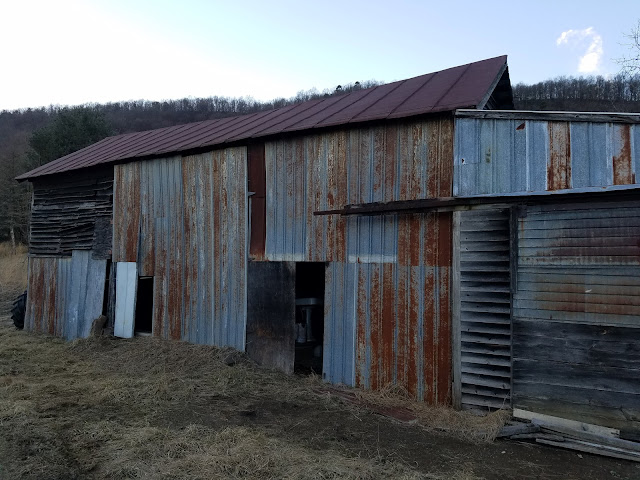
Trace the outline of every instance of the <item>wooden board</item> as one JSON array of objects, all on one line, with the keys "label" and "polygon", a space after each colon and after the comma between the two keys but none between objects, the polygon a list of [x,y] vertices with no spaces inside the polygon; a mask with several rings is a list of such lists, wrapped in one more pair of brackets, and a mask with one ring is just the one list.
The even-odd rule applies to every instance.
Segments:
[{"label": "wooden board", "polygon": [[295,354],[295,335],[294,331],[295,317],[295,262],[248,262],[247,293],[247,316],[246,351],[249,356],[261,365],[278,369],[288,373],[293,373]]}]

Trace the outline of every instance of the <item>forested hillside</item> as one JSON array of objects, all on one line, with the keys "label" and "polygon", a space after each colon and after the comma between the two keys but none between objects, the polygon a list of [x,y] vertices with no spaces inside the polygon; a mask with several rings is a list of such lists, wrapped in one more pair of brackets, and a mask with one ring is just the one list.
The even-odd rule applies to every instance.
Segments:
[{"label": "forested hillside", "polygon": [[[378,85],[374,80],[320,92],[314,89],[300,92],[293,98],[262,102],[244,98],[213,97],[205,98],[191,98],[153,102],[143,100],[78,106],[79,107],[53,106],[42,108],[0,112],[0,217],[0,242],[9,239],[12,231],[17,241],[26,241],[28,229],[27,223],[30,193],[28,183],[17,184],[12,178],[30,169],[89,145],[107,136],[272,109],[316,98],[347,93],[351,91]],[[602,77],[559,78],[530,85],[518,84],[513,87],[515,108],[523,110],[551,110],[640,112],[640,76],[620,76],[609,79]]]}]

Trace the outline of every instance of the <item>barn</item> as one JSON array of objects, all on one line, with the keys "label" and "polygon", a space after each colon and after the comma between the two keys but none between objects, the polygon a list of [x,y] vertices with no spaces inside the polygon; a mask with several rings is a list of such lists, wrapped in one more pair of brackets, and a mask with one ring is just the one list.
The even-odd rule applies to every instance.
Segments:
[{"label": "barn", "polygon": [[514,111],[506,57],[497,57],[413,78],[264,112],[111,137],[20,176],[33,184],[26,329],[72,338],[88,336],[92,320],[105,313],[118,336],[146,335],[244,350],[260,364],[290,372],[296,368],[318,371],[327,382],[377,389],[394,383],[422,401],[473,409],[516,408],[615,428],[640,429],[640,209],[636,172],[640,165],[640,114]]}]

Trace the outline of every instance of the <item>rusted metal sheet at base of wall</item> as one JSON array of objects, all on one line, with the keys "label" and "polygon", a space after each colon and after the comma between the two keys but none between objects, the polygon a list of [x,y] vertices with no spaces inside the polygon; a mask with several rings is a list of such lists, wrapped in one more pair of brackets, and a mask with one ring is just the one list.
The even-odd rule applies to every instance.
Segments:
[{"label": "rusted metal sheet at base of wall", "polygon": [[[338,209],[350,204],[451,196],[452,191],[453,119],[448,116],[434,119],[347,130],[269,142],[265,145],[267,214],[266,255],[267,260],[302,261],[348,261],[349,256],[369,255],[368,251],[360,252],[363,242],[352,240],[359,231],[371,230],[370,224],[377,223],[370,233],[380,232],[384,236],[397,237],[395,222],[383,222],[370,218],[351,221],[339,216],[313,216],[314,211]],[[347,246],[348,235],[352,242]],[[379,238],[374,234],[373,242]]]},{"label": "rusted metal sheet at base of wall", "polygon": [[245,343],[246,299],[247,226],[246,148],[240,147],[184,157],[175,157],[117,165],[115,169],[114,242],[114,261],[137,261],[140,276],[154,276],[153,315],[153,334],[165,338],[180,339],[196,343],[230,346],[244,351]]},{"label": "rusted metal sheet at base of wall", "polygon": [[553,121],[526,119],[469,118],[455,118],[454,196],[464,196],[526,192],[538,192],[638,184],[636,174],[640,168],[640,126],[635,124],[577,121]]},{"label": "rusted metal sheet at base of wall", "polygon": [[68,339],[83,338],[89,335],[93,320],[103,313],[103,304],[106,274],[106,260],[94,260],[90,251],[74,250],[71,257],[30,257],[28,270],[28,293],[25,320],[25,328],[30,331],[42,332],[64,337]]},{"label": "rusted metal sheet at base of wall", "polygon": [[451,318],[450,291],[451,259],[451,214],[427,214],[398,217],[397,253],[386,257],[392,261],[384,262],[354,263],[332,262],[327,270],[325,297],[325,348],[323,374],[328,381],[377,389],[393,384],[404,387],[411,396],[432,404],[448,404],[451,400]]},{"label": "rusted metal sheet at base of wall", "polygon": [[327,289],[325,295],[325,349],[323,359],[323,376],[328,382],[353,385],[376,390],[392,384],[402,387],[413,397],[434,404],[449,404],[451,400],[451,365],[450,308],[448,301],[450,267],[407,266],[389,263],[383,264],[368,264],[331,262],[327,272]]}]

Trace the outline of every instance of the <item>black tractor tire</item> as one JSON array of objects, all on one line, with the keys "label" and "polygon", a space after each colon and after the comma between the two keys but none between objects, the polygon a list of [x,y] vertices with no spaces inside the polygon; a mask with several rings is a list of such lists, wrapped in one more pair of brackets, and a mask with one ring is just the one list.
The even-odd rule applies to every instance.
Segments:
[{"label": "black tractor tire", "polygon": [[11,317],[16,328],[19,329],[24,329],[24,323],[26,307],[26,302],[27,292],[25,289],[24,293],[20,294],[13,302],[11,310]]}]

